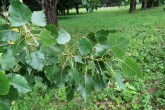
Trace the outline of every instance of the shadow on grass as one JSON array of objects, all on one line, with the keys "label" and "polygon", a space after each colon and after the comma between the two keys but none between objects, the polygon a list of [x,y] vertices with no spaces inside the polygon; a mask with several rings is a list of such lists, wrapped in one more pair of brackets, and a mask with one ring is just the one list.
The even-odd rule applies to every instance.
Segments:
[{"label": "shadow on grass", "polygon": [[58,15],[58,19],[62,20],[65,19],[69,19],[78,18],[75,16],[87,14],[88,13],[78,13],[80,14],[74,13],[69,13],[71,14],[66,14],[64,15],[60,14]]}]

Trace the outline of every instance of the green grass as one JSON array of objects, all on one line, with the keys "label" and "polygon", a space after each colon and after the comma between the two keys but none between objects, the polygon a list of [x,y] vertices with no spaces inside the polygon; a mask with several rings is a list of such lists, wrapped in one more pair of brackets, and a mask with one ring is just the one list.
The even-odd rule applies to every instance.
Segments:
[{"label": "green grass", "polygon": [[106,9],[102,10],[94,11],[94,13],[87,13],[83,11],[82,12],[82,13],[78,15],[76,14],[61,16],[59,16],[59,22],[60,26],[70,32],[73,37],[74,38],[78,38],[84,36],[89,32],[98,30],[102,28],[115,28],[128,31],[126,33],[130,34],[132,30],[130,30],[131,26],[135,30],[145,25],[154,25],[159,26],[157,25],[165,26],[165,15],[163,11],[163,7],[165,6],[162,6],[158,8],[153,8],[149,10],[143,11],[139,10],[134,14],[132,14],[128,13],[128,9],[127,7],[123,8]]},{"label": "green grass", "polygon": [[[43,86],[39,87],[34,86],[33,91],[27,95],[22,97],[12,105],[14,110],[52,110],[56,109],[61,110],[74,110],[85,109],[94,110],[101,109],[99,110],[110,109],[116,110],[120,109],[125,110],[129,109],[136,110],[157,110],[161,110],[165,109],[165,74],[165,14],[163,11],[164,6],[160,6],[160,7],[149,9],[145,11],[138,10],[136,13],[132,14],[128,13],[128,7],[124,8],[120,8],[104,9],[96,11],[93,13],[85,13],[84,9],[80,15],[73,14],[69,15],[59,16],[59,23],[61,27],[68,31],[71,35],[73,40],[77,40],[78,38],[83,37],[88,33],[92,31],[96,31],[103,28],[108,29],[117,29],[120,36],[126,37],[130,39],[130,46],[127,54],[135,59],[139,64],[144,74],[144,79],[142,80],[137,79],[131,80],[128,85],[128,90],[123,92],[116,89],[118,88],[113,88],[107,87],[103,92],[97,93],[93,93],[87,102],[85,103],[81,97],[77,93],[74,100],[70,102],[66,102],[65,92],[62,90],[56,90],[56,93],[59,99],[55,98],[53,89],[48,89],[45,84],[44,87],[47,89],[37,90],[42,88]],[[132,86],[136,88],[135,90],[130,89]]]}]

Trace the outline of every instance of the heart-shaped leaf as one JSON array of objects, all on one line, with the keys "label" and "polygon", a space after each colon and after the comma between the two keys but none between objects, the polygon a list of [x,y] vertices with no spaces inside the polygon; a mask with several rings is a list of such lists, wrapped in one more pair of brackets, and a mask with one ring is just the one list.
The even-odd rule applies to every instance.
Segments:
[{"label": "heart-shaped leaf", "polygon": [[44,61],[45,57],[44,54],[39,51],[35,52],[33,52],[29,54],[27,54],[25,58],[26,60],[27,65],[28,64],[35,69],[40,70],[42,70],[44,66]]},{"label": "heart-shaped leaf", "polygon": [[81,55],[86,55],[91,52],[92,48],[92,44],[93,45],[91,41],[86,38],[81,38],[78,42],[78,47]]},{"label": "heart-shaped leaf", "polygon": [[57,78],[58,74],[60,74],[61,68],[56,65],[50,65],[52,66],[48,66],[44,68],[44,72],[46,76],[49,80],[50,82],[54,82]]},{"label": "heart-shaped leaf", "polygon": [[101,56],[103,56],[105,52],[106,52],[109,47],[108,45],[97,44],[93,47],[96,49],[96,55]]},{"label": "heart-shaped leaf", "polygon": [[58,33],[59,35],[57,39],[57,43],[60,44],[65,44],[69,42],[71,38],[69,33],[64,30],[65,29],[60,29],[60,31]]},{"label": "heart-shaped leaf", "polygon": [[136,76],[140,78],[144,77],[143,76],[143,75],[139,66],[134,60],[130,58],[126,58],[123,62],[122,60],[122,73],[123,71],[124,75],[129,76]]},{"label": "heart-shaped leaf", "polygon": [[13,68],[16,63],[15,59],[9,50],[7,53],[1,55],[0,58],[0,64],[2,68],[2,70],[8,70],[12,68]]},{"label": "heart-shaped leaf", "polygon": [[45,25],[46,27],[46,20],[45,16],[44,11],[34,11],[32,14],[32,18],[31,19],[32,23],[38,26],[44,27]]},{"label": "heart-shaped leaf", "polygon": [[18,0],[16,1],[11,2],[10,6],[9,7],[9,16],[8,18],[12,26],[16,27],[24,25],[28,23],[31,19],[32,14],[30,9],[25,5]]},{"label": "heart-shaped leaf", "polygon": [[30,86],[29,87],[28,83],[24,77],[19,74],[17,74],[13,76],[12,77],[10,80],[12,86],[13,84],[14,88],[18,89],[18,92],[21,93],[26,93],[30,91],[31,91]]},{"label": "heart-shaped leaf", "polygon": [[129,44],[129,42],[126,38],[120,37],[116,34],[112,33],[111,32],[108,36],[108,42],[107,40],[108,44],[112,47],[110,47],[114,56],[118,58],[122,58],[124,56]]},{"label": "heart-shaped leaf", "polygon": [[79,73],[76,68],[72,68],[68,71],[70,72],[68,73],[75,82],[78,86],[79,85],[81,78],[80,80],[80,76]]},{"label": "heart-shaped leaf", "polygon": [[56,40],[54,36],[52,36],[48,30],[44,29],[42,29],[40,33],[39,37],[41,40],[43,44],[43,45],[48,46],[50,46],[56,44]]}]

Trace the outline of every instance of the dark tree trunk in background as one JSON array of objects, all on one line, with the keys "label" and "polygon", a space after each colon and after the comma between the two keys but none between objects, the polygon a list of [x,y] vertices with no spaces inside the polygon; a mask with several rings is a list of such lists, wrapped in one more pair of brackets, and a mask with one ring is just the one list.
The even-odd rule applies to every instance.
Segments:
[{"label": "dark tree trunk in background", "polygon": [[147,8],[147,1],[146,0],[142,0],[142,5],[141,9],[144,10],[148,9]]},{"label": "dark tree trunk in background", "polygon": [[1,0],[0,3],[0,7],[1,7],[3,3],[2,2],[4,1]]},{"label": "dark tree trunk in background", "polygon": [[67,6],[67,14],[69,14],[69,6]]},{"label": "dark tree trunk in background", "polygon": [[57,0],[43,0],[43,3],[42,3],[45,10],[46,20],[47,24],[54,24],[58,27],[57,11]]},{"label": "dark tree trunk in background", "polygon": [[129,12],[132,13],[134,13],[136,10],[136,0],[131,0]]},{"label": "dark tree trunk in background", "polygon": [[160,2],[160,0],[154,0],[153,3],[154,8],[155,7],[159,6]]},{"label": "dark tree trunk in background", "polygon": [[79,10],[78,3],[75,4],[76,9],[76,13],[79,14]]},{"label": "dark tree trunk in background", "polygon": [[153,4],[154,0],[148,0],[147,3],[147,8],[149,8],[153,7]]}]

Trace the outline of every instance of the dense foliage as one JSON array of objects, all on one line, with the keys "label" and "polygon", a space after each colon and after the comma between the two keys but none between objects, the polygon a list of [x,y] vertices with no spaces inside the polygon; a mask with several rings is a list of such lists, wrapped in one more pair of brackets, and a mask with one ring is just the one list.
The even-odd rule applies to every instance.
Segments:
[{"label": "dense foliage", "polygon": [[126,76],[130,77],[131,76],[138,78],[138,77],[143,78],[142,73],[137,63],[133,59],[126,56],[125,54],[129,44],[128,39],[123,38],[116,35],[114,30],[100,30],[95,33],[92,32],[85,37],[81,38],[75,43],[71,45],[67,43],[71,40],[70,34],[63,29],[57,30],[54,25],[50,25],[46,26],[45,20],[45,16],[43,11],[36,11],[32,13],[29,8],[17,0],[12,2],[9,7],[9,13],[8,20],[1,17],[0,20],[1,27],[0,36],[0,70],[1,68],[0,74],[1,76],[0,83],[4,87],[0,86],[0,90],[1,99],[0,104],[2,108],[8,109],[8,105],[20,95],[31,91],[31,87],[28,85],[33,85],[36,78],[42,77],[49,87],[55,86],[59,88],[65,88],[66,92],[67,99],[70,100],[74,97],[74,93],[77,89],[86,101],[90,93],[92,93],[94,90],[99,91],[103,89],[108,83],[111,79],[111,82],[116,82],[121,89],[126,89],[122,81],[122,77],[121,73]]},{"label": "dense foliage", "polygon": [[100,0],[82,0],[82,5],[86,8],[87,12],[92,12],[95,8],[97,11],[97,9],[101,4],[100,5]]}]

